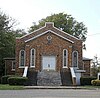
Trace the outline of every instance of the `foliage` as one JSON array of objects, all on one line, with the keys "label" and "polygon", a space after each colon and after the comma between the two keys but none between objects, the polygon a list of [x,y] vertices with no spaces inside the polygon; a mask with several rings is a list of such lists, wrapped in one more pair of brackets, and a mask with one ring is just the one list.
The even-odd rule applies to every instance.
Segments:
[{"label": "foliage", "polygon": [[9,84],[5,85],[7,84],[4,85],[0,84],[0,90],[20,90],[24,89],[23,86],[10,86]]},{"label": "foliage", "polygon": [[91,83],[93,86],[100,86],[100,80],[96,79],[97,80],[92,80]]},{"label": "foliage", "polygon": [[81,85],[91,85],[91,81],[96,79],[96,77],[81,77],[80,80]]},{"label": "foliage", "polygon": [[98,72],[100,72],[100,62],[97,56],[94,56],[94,59],[92,61],[91,71],[91,75],[97,77]]},{"label": "foliage", "polygon": [[16,37],[20,37],[26,34],[27,33],[23,30],[25,29],[16,29],[18,30],[14,31]]},{"label": "foliage", "polygon": [[37,29],[43,26],[44,26],[45,22],[54,22],[55,27],[59,28],[59,29],[64,31],[74,36],[83,40],[84,42],[86,39],[87,29],[83,23],[84,22],[78,22],[70,15],[62,13],[58,13],[60,14],[54,14],[50,16],[48,16],[45,18],[40,20],[38,25],[36,25],[35,21],[32,27],[31,25],[29,32],[32,32]]},{"label": "foliage", "polygon": [[25,85],[25,84],[28,80],[28,78],[26,77],[11,77],[7,79],[9,80],[8,81],[9,85]]},{"label": "foliage", "polygon": [[6,76],[2,76],[1,79],[1,84],[8,84],[8,78],[13,76],[11,75],[4,75]]},{"label": "foliage", "polygon": [[98,67],[92,67],[91,70],[91,74],[92,76],[97,77],[98,71]]},{"label": "foliage", "polygon": [[4,70],[4,62],[3,58],[10,57],[14,57],[15,55],[15,35],[12,28],[13,28],[14,23],[15,23],[12,18],[8,17],[7,15],[0,11],[0,76],[2,76],[4,72],[3,68]]},{"label": "foliage", "polygon": [[4,68],[5,70],[4,65],[4,58],[9,57],[15,57],[15,43],[16,35],[18,37],[24,35],[25,34],[24,30],[19,30],[21,29],[15,30],[13,29],[15,24],[15,21],[10,17],[9,17],[1,11],[0,12],[0,77],[4,75]]}]

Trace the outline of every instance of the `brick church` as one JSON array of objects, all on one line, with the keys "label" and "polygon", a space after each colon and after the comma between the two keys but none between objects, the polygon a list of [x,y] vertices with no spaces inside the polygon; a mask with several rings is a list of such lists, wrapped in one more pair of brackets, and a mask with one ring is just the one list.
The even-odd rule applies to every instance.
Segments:
[{"label": "brick church", "polygon": [[[83,58],[82,51],[82,40],[79,39],[59,29],[55,27],[53,22],[46,22],[44,27],[42,27],[36,30],[31,33],[25,35],[19,38],[16,38],[16,55],[15,59],[8,58],[9,59],[5,58],[6,68],[7,68],[9,67],[9,73],[7,69],[5,70],[8,75],[12,71],[14,72],[15,71],[16,74],[23,75],[23,73],[26,66],[30,72],[34,71],[38,73],[43,71],[50,72],[59,72],[62,79],[61,79],[64,83],[64,78],[66,83],[65,83],[67,86],[67,81],[69,81],[66,77],[71,77],[69,78],[71,82],[72,80],[72,85],[80,85],[80,77],[83,76],[89,76],[90,74],[90,61],[92,60],[85,58]],[[14,59],[15,61],[15,63],[11,65],[6,65],[8,64],[7,61],[13,61],[14,63]],[[12,70],[11,70],[12,68],[16,70]],[[15,64],[16,66],[16,67],[14,66]],[[68,73],[68,76],[67,75]]]}]

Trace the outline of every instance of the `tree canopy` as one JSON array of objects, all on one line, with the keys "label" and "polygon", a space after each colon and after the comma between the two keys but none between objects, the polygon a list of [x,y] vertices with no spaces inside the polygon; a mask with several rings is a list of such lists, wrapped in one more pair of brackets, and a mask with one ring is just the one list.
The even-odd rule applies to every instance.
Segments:
[{"label": "tree canopy", "polygon": [[14,54],[15,50],[15,34],[14,34],[12,29],[14,22],[12,22],[12,19],[2,12],[0,10],[0,75],[4,73],[2,71],[4,70],[2,70],[4,66],[4,64],[3,59],[7,57],[14,57],[15,52]]},{"label": "tree canopy", "polygon": [[37,29],[43,26],[44,26],[45,22],[54,22],[55,27],[56,27],[74,36],[83,40],[83,43],[86,39],[87,31],[87,29],[83,23],[84,22],[78,22],[70,15],[62,13],[58,13],[60,14],[52,14],[51,16],[47,16],[47,17],[40,20],[39,19],[39,24],[37,25],[34,21],[33,26],[30,27],[29,32],[32,32]]},{"label": "tree canopy", "polygon": [[100,72],[100,61],[98,57],[96,56],[95,55],[93,60],[92,60],[91,73],[92,76],[97,77],[98,72]]},{"label": "tree canopy", "polygon": [[9,57],[15,57],[15,41],[16,37],[19,37],[25,34],[24,30],[23,29],[21,30],[22,29],[15,30],[13,29],[16,23],[11,17],[9,17],[4,13],[0,10],[0,77],[4,72],[3,68],[4,70],[4,58]]}]

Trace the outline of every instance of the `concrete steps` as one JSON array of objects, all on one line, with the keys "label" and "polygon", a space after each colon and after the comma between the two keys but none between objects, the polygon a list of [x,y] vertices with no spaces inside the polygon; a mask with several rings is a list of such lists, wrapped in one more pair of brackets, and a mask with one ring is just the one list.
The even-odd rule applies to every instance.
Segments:
[{"label": "concrete steps", "polygon": [[37,85],[40,86],[58,86],[62,85],[61,80],[60,72],[52,71],[40,71],[42,72],[38,72],[37,77]]},{"label": "concrete steps", "polygon": [[63,70],[60,72],[61,76],[62,86],[69,86],[74,85],[72,83],[72,79],[70,70],[69,69],[65,71]]},{"label": "concrete steps", "polygon": [[37,83],[37,72],[33,70],[28,70],[28,75],[27,73],[28,80],[27,85],[32,86],[34,86],[35,85],[36,87]]}]

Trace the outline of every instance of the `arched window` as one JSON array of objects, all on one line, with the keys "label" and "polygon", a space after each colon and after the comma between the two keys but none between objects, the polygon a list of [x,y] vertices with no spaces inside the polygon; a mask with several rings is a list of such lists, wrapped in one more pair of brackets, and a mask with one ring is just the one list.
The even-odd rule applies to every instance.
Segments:
[{"label": "arched window", "polygon": [[30,67],[35,67],[35,49],[33,49],[35,48],[31,49],[30,54]]},{"label": "arched window", "polygon": [[21,50],[19,56],[19,67],[24,67],[25,65],[25,50]]},{"label": "arched window", "polygon": [[72,66],[74,67],[78,67],[78,52],[77,51],[73,51],[72,56]]},{"label": "arched window", "polygon": [[64,49],[63,52],[63,68],[67,68],[68,66],[68,53],[67,49]]}]

